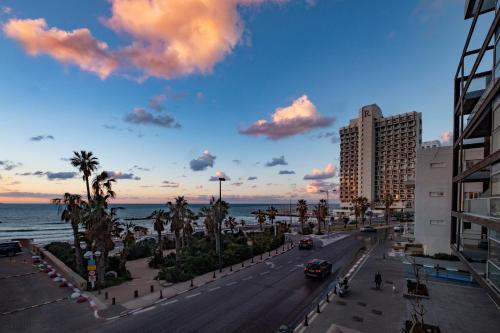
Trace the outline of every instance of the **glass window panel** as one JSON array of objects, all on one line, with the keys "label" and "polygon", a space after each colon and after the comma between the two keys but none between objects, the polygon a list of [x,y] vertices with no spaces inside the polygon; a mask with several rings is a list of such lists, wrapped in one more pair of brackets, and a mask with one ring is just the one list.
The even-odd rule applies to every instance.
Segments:
[{"label": "glass window panel", "polygon": [[490,260],[497,265],[500,266],[500,243],[490,238],[489,243],[489,255],[488,259]]},{"label": "glass window panel", "polygon": [[488,262],[488,271],[487,278],[499,291],[500,289],[500,269],[496,268],[491,262]]},{"label": "glass window panel", "polygon": [[500,125],[500,107],[497,107],[494,112],[494,124],[493,128],[494,130],[498,128]]},{"label": "glass window panel", "polygon": [[491,150],[492,148],[492,153],[495,152],[500,149],[500,128],[496,130],[495,130],[492,136],[492,145]]},{"label": "glass window panel", "polygon": [[500,174],[497,174],[491,177],[491,182],[492,196],[500,195]]}]

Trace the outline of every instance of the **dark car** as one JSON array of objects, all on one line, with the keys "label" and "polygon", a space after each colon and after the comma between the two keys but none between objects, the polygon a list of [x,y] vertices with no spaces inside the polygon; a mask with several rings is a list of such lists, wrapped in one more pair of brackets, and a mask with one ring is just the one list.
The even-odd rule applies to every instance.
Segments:
[{"label": "dark car", "polygon": [[22,252],[22,248],[20,242],[16,241],[0,241],[0,255],[6,255],[10,257],[13,256],[18,253]]},{"label": "dark car", "polygon": [[304,238],[299,241],[299,249],[313,249],[313,242],[312,238]]},{"label": "dark car", "polygon": [[360,231],[363,232],[374,232],[378,231],[373,227],[371,226],[365,226],[361,228]]},{"label": "dark car", "polygon": [[325,260],[319,259],[313,259],[309,263],[308,262],[304,268],[304,272],[306,276],[314,277],[319,278],[324,278],[330,274],[332,269],[332,264]]}]

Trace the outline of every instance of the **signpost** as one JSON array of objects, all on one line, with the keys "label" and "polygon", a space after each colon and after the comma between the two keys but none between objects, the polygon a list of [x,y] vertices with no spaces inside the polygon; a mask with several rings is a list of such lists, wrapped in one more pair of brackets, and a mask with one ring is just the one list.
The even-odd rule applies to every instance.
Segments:
[{"label": "signpost", "polygon": [[96,281],[96,262],[94,258],[92,257],[88,260],[87,265],[88,276],[88,280],[91,284],[93,290]]}]

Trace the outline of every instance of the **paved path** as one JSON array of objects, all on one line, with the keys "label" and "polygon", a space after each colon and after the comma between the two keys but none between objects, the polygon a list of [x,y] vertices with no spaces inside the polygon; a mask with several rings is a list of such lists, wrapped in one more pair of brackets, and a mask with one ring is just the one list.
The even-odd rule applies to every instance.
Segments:
[{"label": "paved path", "polygon": [[363,245],[363,240],[354,235],[345,238],[324,247],[318,247],[311,251],[300,251],[296,248],[289,252],[271,259],[268,263],[261,263],[204,286],[167,300],[162,300],[151,306],[139,310],[126,317],[109,321],[95,330],[99,332],[123,332],[136,331],[159,332],[275,332],[281,324],[293,325],[297,323],[306,311],[309,311],[310,305],[335,278],[334,274],[323,281],[304,278],[303,264],[313,258],[323,258],[331,260],[334,264],[333,271],[337,271],[349,265],[353,261],[354,256]]}]

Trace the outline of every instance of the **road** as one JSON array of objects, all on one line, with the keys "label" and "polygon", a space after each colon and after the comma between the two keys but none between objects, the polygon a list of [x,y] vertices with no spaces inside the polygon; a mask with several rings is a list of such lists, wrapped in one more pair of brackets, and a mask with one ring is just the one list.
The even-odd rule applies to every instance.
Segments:
[{"label": "road", "polygon": [[[316,241],[315,249],[308,251],[295,249],[266,262],[241,271],[225,278],[170,299],[163,301],[123,318],[107,321],[92,329],[96,332],[201,332],[276,332],[281,324],[293,326],[309,311],[328,285],[333,283],[338,272],[344,272],[360,249],[365,245],[365,239],[358,234],[350,234],[337,241],[326,240],[327,245],[323,247],[320,241]],[[325,280],[306,279],[303,272],[303,264],[314,258],[327,259],[333,263],[333,274]]]}]

